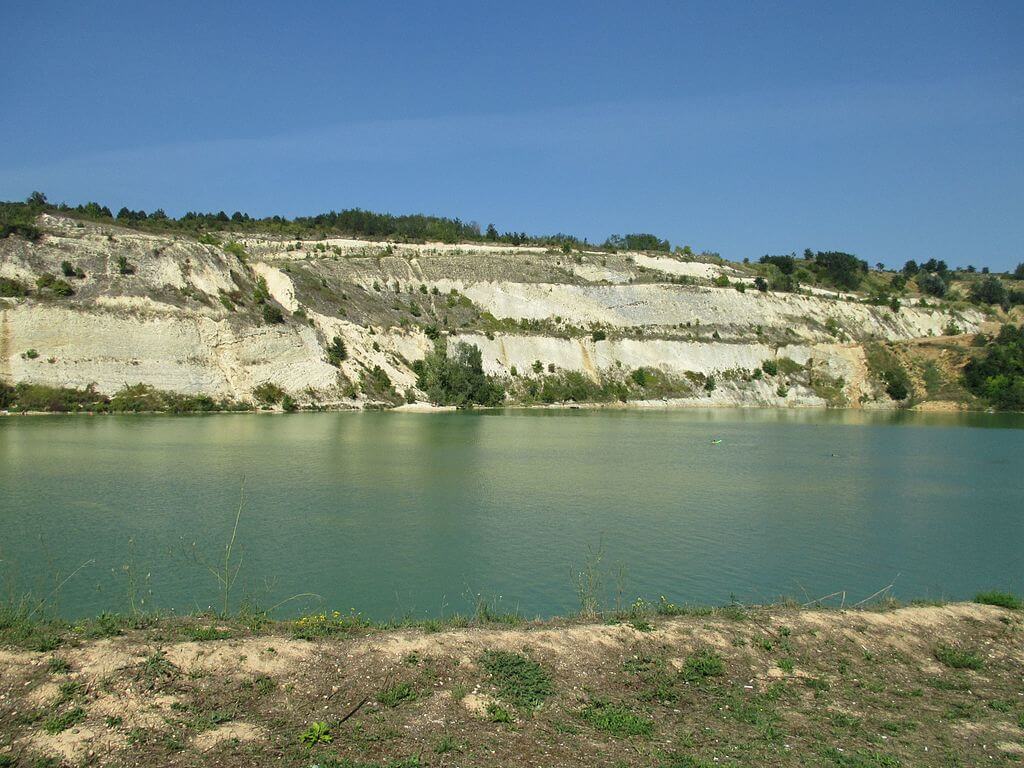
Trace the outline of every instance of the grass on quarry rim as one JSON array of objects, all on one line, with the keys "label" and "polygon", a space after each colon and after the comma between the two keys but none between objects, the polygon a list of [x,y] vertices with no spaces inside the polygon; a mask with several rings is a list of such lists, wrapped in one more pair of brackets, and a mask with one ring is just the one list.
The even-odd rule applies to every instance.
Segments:
[{"label": "grass on quarry rim", "polygon": [[936,659],[945,665],[954,669],[982,670],[985,665],[984,659],[975,649],[960,648],[940,643],[934,650],[934,655]]},{"label": "grass on quarry rim", "polygon": [[481,667],[488,673],[490,681],[497,689],[502,698],[520,709],[530,709],[538,706],[555,691],[550,675],[541,665],[522,654],[505,651],[488,650],[480,658]]},{"label": "grass on quarry rim", "polygon": [[594,700],[585,706],[579,715],[582,719],[597,730],[606,732],[616,737],[649,736],[654,732],[654,721],[648,717],[636,714],[624,704],[600,700]]},{"label": "grass on quarry rim", "polygon": [[996,606],[1014,610],[1020,610],[1024,606],[1024,602],[1013,593],[993,590],[978,593],[975,598],[976,603]]}]

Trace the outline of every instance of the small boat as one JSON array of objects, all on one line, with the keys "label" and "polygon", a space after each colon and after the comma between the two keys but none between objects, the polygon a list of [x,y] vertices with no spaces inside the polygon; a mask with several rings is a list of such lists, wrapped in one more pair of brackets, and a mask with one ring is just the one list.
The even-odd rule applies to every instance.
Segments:
[{"label": "small boat", "polygon": [[714,439],[710,442],[715,445],[722,443],[722,439]]}]

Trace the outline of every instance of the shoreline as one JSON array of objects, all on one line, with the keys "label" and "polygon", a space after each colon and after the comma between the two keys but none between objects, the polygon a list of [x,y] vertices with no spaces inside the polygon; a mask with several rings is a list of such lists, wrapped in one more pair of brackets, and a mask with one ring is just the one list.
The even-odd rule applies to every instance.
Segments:
[{"label": "shoreline", "polygon": [[[405,404],[389,408],[349,406],[340,407],[300,408],[290,413],[308,414],[313,413],[350,413],[383,412],[431,414],[477,411],[487,412],[549,410],[555,411],[574,410],[635,410],[639,411],[714,410],[728,409],[784,412],[791,411],[815,411],[889,413],[928,413],[999,414],[1020,414],[1024,411],[1003,411],[973,408],[950,401],[930,401],[907,408],[879,406],[871,407],[834,406],[807,404],[781,406],[715,402],[699,402],[685,399],[604,403],[600,402],[536,404],[522,404],[493,407],[476,406],[469,408],[421,403]],[[174,412],[165,410],[149,411],[0,411],[0,417],[43,416],[143,416],[164,415],[169,416],[244,415],[285,415],[289,413],[279,408],[273,409],[254,408],[245,410],[237,409]]]}]

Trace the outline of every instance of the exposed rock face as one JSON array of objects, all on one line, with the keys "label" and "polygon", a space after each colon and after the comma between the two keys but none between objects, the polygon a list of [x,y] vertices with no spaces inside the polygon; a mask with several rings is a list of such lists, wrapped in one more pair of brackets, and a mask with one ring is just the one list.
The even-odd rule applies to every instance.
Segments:
[{"label": "exposed rock face", "polygon": [[[181,237],[154,235],[45,215],[40,223],[46,235],[36,244],[14,236],[0,241],[0,275],[33,287],[44,272],[68,281],[75,295],[61,297],[46,289],[33,290],[27,298],[0,299],[0,379],[111,391],[140,382],[165,390],[245,400],[259,384],[275,383],[298,399],[357,406],[371,400],[354,385],[364,373],[379,365],[399,391],[418,396],[411,364],[431,350],[434,331],[480,346],[486,371],[506,377],[533,375],[533,366],[583,372],[594,380],[644,367],[675,374],[725,375],[720,387],[690,398],[696,404],[825,405],[826,398],[799,383],[782,395],[776,385],[741,374],[759,368],[764,360],[786,358],[840,382],[847,400],[855,406],[865,393],[878,400],[877,388],[866,382],[862,343],[871,340],[901,340],[937,335],[954,319],[965,332],[977,330],[979,313],[952,315],[934,308],[906,307],[898,311],[826,295],[745,292],[710,285],[722,273],[741,283],[745,278],[729,266],[642,254],[567,254],[542,249],[483,245],[402,245],[338,239],[300,242],[239,236],[244,252]],[[335,336],[343,339],[349,356],[337,367],[327,362],[326,350]],[[261,310],[266,303],[280,308],[284,322],[267,322]],[[85,278],[61,277],[64,261],[85,272]]]}]

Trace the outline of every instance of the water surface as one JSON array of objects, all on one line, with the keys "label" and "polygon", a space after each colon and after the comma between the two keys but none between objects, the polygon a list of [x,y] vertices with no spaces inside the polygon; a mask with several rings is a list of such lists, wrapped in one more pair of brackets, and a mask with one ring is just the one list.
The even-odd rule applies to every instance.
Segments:
[{"label": "water surface", "polygon": [[9,590],[50,590],[53,581],[88,563],[57,592],[61,614],[75,616],[127,609],[130,567],[148,607],[174,611],[215,605],[218,585],[200,561],[218,557],[230,532],[244,477],[245,495],[236,551],[244,556],[236,593],[268,606],[295,594],[313,592],[321,597],[285,603],[279,616],[318,607],[358,610],[372,617],[433,616],[467,610],[477,593],[531,616],[567,612],[577,606],[569,571],[602,547],[609,592],[690,602],[765,601],[788,595],[807,600],[844,589],[854,602],[893,582],[897,597],[965,598],[984,587],[1024,588],[1024,417],[1017,415],[944,415],[718,409],[674,411],[521,411],[438,414],[338,413],[276,415],[10,417],[0,419],[0,570]]}]

